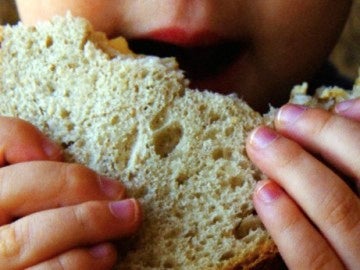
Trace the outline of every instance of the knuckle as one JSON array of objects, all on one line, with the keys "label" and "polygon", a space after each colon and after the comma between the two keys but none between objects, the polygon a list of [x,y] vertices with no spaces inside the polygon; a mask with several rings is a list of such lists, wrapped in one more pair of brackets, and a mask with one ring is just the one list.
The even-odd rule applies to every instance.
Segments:
[{"label": "knuckle", "polygon": [[24,133],[32,133],[38,129],[33,126],[33,125],[26,121],[22,119],[18,118],[7,118],[7,124],[4,125],[7,127],[8,133],[9,135],[13,134]]},{"label": "knuckle", "polygon": [[62,175],[63,175],[65,187],[66,189],[71,190],[75,192],[75,194],[82,194],[85,186],[86,187],[87,187],[92,179],[97,179],[97,174],[93,171],[86,167],[80,164],[73,163],[71,164],[64,164],[63,171]]},{"label": "knuckle", "polygon": [[328,113],[322,114],[321,121],[317,121],[310,127],[311,129],[311,133],[316,136],[323,137],[329,130],[333,130],[337,124],[338,123],[337,118],[332,115]]},{"label": "knuckle", "polygon": [[56,258],[55,258],[52,263],[52,265],[48,268],[52,269],[57,270],[65,270],[69,269],[66,265],[66,260],[64,260],[64,256],[60,256]]},{"label": "knuckle", "polygon": [[57,257],[48,261],[38,264],[38,265],[26,268],[26,270],[45,270],[49,269],[54,270],[68,270],[73,269],[75,268],[70,268],[67,266],[67,262],[61,257],[63,256],[58,256],[60,257]]},{"label": "knuckle", "polygon": [[0,171],[0,201],[4,201],[5,198],[7,198],[8,188],[7,182],[6,179],[7,178],[6,176],[7,168],[1,168]]},{"label": "knuckle", "polygon": [[333,262],[329,256],[327,252],[318,252],[314,253],[308,257],[308,265],[306,269],[315,269],[322,270],[331,269],[332,267]]},{"label": "knuckle", "polygon": [[357,215],[353,215],[353,213],[357,213],[356,204],[350,196],[345,196],[338,200],[334,199],[329,199],[328,205],[329,211],[325,212],[325,216],[324,218],[325,222],[330,229],[340,229],[344,231],[350,232],[358,228],[360,221]]},{"label": "knuckle", "polygon": [[14,225],[15,224],[11,224],[1,227],[0,229],[0,260],[4,260],[4,259],[8,260],[12,258],[16,258],[22,251],[22,245],[23,241],[21,241],[22,236],[20,236],[20,234]]},{"label": "knuckle", "polygon": [[99,203],[95,202],[88,202],[79,205],[73,208],[72,207],[73,214],[72,212],[74,219],[75,217],[75,222],[81,231],[82,232],[86,235],[93,234],[101,229],[100,226],[99,221],[101,220],[100,215],[101,211]]},{"label": "knuckle", "polygon": [[279,230],[284,237],[287,237],[292,235],[297,231],[299,226],[300,226],[301,221],[300,217],[294,215],[294,216],[289,217],[287,218],[285,223],[283,223],[279,229]]},{"label": "knuckle", "polygon": [[300,161],[304,160],[304,150],[297,144],[293,142],[288,142],[283,145],[282,150],[279,154],[274,156],[274,159],[276,159],[276,165],[280,168],[297,168],[300,163]]}]

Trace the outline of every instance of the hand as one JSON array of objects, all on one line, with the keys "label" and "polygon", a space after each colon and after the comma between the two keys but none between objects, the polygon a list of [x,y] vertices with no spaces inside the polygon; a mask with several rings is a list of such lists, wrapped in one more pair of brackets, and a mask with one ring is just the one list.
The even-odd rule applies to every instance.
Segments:
[{"label": "hand", "polygon": [[49,140],[38,130],[27,122],[12,118],[0,117],[0,249],[0,269],[110,269],[116,261],[116,250],[108,241],[130,235],[139,227],[141,212],[138,202],[133,199],[125,199],[125,188],[118,182],[98,175],[86,167],[76,164],[62,163],[62,150]]},{"label": "hand", "polygon": [[[311,109],[301,106],[287,104],[279,110],[275,122],[275,130],[265,127],[260,127],[253,131],[247,142],[247,151],[250,158],[269,178],[258,183],[254,193],[254,204],[261,219],[276,243],[285,262],[290,269],[359,269],[360,261],[360,201],[358,195],[358,190],[360,178],[360,100],[352,100],[337,106],[336,115],[320,109]],[[352,179],[353,190],[345,182],[345,177]]]}]

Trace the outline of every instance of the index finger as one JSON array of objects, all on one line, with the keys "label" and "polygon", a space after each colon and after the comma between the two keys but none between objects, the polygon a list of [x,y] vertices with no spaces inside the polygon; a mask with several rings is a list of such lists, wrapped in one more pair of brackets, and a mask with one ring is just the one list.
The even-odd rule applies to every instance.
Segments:
[{"label": "index finger", "polygon": [[269,178],[273,179],[280,184],[302,209],[308,217],[317,227],[329,242],[350,269],[358,264],[358,255],[360,251],[360,247],[358,244],[360,240],[360,200],[338,176],[322,163],[306,151],[298,144],[282,136],[271,129],[264,127],[260,127],[253,132],[247,143],[247,151],[250,157]]},{"label": "index finger", "polygon": [[277,116],[275,123],[277,130],[288,137],[295,140],[312,152],[319,154],[333,166],[359,183],[360,175],[360,123],[350,119],[336,115],[320,109],[309,109],[306,107],[289,104],[281,108]]},{"label": "index finger", "polygon": [[36,213],[22,218],[13,223],[0,228],[0,264],[3,269],[23,269],[63,253],[69,250],[77,248],[104,242],[128,236],[136,232],[140,225],[141,219],[141,210],[139,202],[133,199],[118,201],[93,201],[73,206],[54,209]]},{"label": "index finger", "polygon": [[21,217],[39,211],[55,207],[72,205],[91,200],[100,200],[119,199],[125,197],[125,187],[119,182],[99,175],[92,170],[82,165],[77,164],[48,161],[33,161],[29,162],[16,164],[0,169],[0,209],[6,213],[11,217]]}]

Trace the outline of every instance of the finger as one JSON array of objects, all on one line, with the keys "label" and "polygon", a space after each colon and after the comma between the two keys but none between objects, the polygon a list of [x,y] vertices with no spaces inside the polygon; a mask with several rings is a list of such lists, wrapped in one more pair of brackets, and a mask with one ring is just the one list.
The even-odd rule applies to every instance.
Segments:
[{"label": "finger", "polygon": [[347,117],[354,120],[360,121],[360,98],[356,98],[358,99],[353,99],[347,100],[337,104],[335,107],[335,112],[340,115]]},{"label": "finger", "polygon": [[277,185],[274,181],[266,180],[258,183],[254,193],[254,204],[258,214],[277,245],[280,252],[289,269],[344,269],[343,265],[328,243],[310,223],[302,212],[281,187]]},{"label": "finger", "polygon": [[64,163],[47,161],[35,161],[31,162],[21,163],[5,167],[0,170],[0,207],[2,211],[13,217],[20,217],[35,212],[55,207],[72,205],[91,200],[110,200],[121,199],[125,197],[125,188],[120,182],[101,176],[84,166],[77,164]]},{"label": "finger", "polygon": [[319,161],[305,151],[296,143],[286,138],[281,136],[273,130],[265,127],[260,127],[252,133],[247,143],[247,151],[249,156],[258,167],[269,177],[276,180],[296,202],[316,225],[350,269],[359,263],[357,254],[360,254],[360,247],[358,244],[360,240],[360,204],[359,199],[339,177]]},{"label": "finger", "polygon": [[341,117],[320,109],[309,109],[305,107],[289,104],[281,108],[276,118],[275,124],[277,129],[286,136],[298,142],[306,148],[315,153],[318,153],[333,166],[359,183],[360,175],[360,123],[357,123],[352,120]]},{"label": "finger", "polygon": [[6,224],[10,223],[12,221],[13,217],[5,211],[4,210],[0,208],[0,226]]},{"label": "finger", "polygon": [[47,138],[36,128],[27,122],[16,118],[0,117],[0,166],[7,164],[9,164],[33,160],[62,160],[62,152],[61,148]]},{"label": "finger", "polygon": [[112,239],[128,236],[136,231],[139,226],[141,217],[140,207],[137,201],[133,199],[111,202],[101,201],[97,201],[89,202],[74,206],[55,209],[34,214],[23,218],[1,228],[0,233],[0,265],[5,269],[22,269],[31,266],[75,248],[79,247],[108,241]]},{"label": "finger", "polygon": [[27,268],[27,270],[46,270],[50,269],[55,270],[62,270],[95,269],[93,270],[111,269],[114,265],[116,261],[116,250],[112,245],[108,244],[102,244],[94,247],[90,249],[77,249],[71,250],[56,257],[41,263],[35,266]]}]

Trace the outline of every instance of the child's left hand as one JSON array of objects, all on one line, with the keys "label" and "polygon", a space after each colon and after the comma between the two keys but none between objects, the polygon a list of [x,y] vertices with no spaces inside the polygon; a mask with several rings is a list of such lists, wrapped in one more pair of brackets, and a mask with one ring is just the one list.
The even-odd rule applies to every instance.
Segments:
[{"label": "child's left hand", "polygon": [[[287,104],[279,110],[275,123],[275,130],[265,127],[259,127],[251,134],[247,143],[248,154],[255,164],[268,176],[269,180],[259,181],[254,194],[254,202],[258,213],[276,243],[283,258],[290,269],[358,269],[360,262],[360,202],[359,197],[360,175],[360,100],[353,100],[338,104],[335,114],[319,109],[311,109],[300,106]],[[351,182],[352,189],[345,183],[346,179]]]}]

